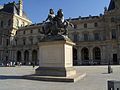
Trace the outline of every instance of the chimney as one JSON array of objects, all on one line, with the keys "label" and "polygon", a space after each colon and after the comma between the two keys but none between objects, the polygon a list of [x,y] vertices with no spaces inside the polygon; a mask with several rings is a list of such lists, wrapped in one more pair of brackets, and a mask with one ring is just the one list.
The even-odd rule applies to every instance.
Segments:
[{"label": "chimney", "polygon": [[22,16],[23,12],[23,0],[19,0],[19,15]]}]

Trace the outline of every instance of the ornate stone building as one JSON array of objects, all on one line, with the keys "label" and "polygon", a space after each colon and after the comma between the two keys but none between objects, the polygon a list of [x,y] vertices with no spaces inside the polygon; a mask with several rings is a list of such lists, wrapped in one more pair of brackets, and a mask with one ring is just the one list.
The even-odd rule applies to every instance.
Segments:
[{"label": "ornate stone building", "polygon": [[[68,36],[76,43],[76,47],[75,45],[73,50],[74,60],[74,64],[81,65],[86,65],[91,64],[89,65],[104,64],[108,64],[109,62],[112,64],[120,64],[120,2],[117,0],[111,0],[108,8],[105,8],[104,13],[105,14],[101,14],[98,16],[91,16],[85,17],[71,18],[67,20],[71,22],[74,24],[74,28],[69,28],[69,34]],[[43,23],[32,24],[32,22],[28,19],[26,14],[22,11],[23,7],[22,0],[19,0],[19,3],[16,4],[15,2],[10,3],[6,4],[2,7],[0,7],[0,42],[1,40],[0,47],[0,62],[5,63],[7,63],[11,61],[14,62],[21,62],[24,64],[28,64],[32,62],[33,63],[38,64],[38,57],[37,59],[38,53],[38,44],[40,40],[41,40],[43,36],[40,32],[42,24]]]},{"label": "ornate stone building", "polygon": [[29,25],[32,23],[28,18],[26,14],[23,10],[23,4],[22,0],[18,0],[20,1],[18,3],[12,2],[11,3],[9,2],[8,4],[4,4],[4,6],[0,6],[0,62],[5,64],[11,62],[16,61],[16,50],[18,50],[14,48],[16,40],[15,38],[16,32],[17,30],[18,32],[19,27]]}]

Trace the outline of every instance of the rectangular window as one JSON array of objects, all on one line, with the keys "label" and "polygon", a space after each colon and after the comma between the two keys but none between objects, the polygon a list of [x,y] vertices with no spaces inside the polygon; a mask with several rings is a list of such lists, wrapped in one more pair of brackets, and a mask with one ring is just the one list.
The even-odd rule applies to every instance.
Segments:
[{"label": "rectangular window", "polygon": [[10,43],[9,39],[6,39],[6,45],[7,47]]},{"label": "rectangular window", "polygon": [[116,39],[117,37],[116,31],[114,30],[113,29],[111,33],[112,35],[112,39]]},{"label": "rectangular window", "polygon": [[31,37],[30,41],[32,45],[33,43],[33,39]]},{"label": "rectangular window", "polygon": [[0,35],[0,45],[2,45],[2,37]]},{"label": "rectangular window", "polygon": [[74,41],[76,42],[78,39],[78,35],[76,34],[74,34]]},{"label": "rectangular window", "polygon": [[94,40],[100,40],[100,34],[99,33],[95,33],[94,36]]},{"label": "rectangular window", "polygon": [[26,41],[27,40],[23,39],[23,45],[26,45]]},{"label": "rectangular window", "polygon": [[88,41],[89,39],[87,32],[85,35],[84,33],[84,41]]}]

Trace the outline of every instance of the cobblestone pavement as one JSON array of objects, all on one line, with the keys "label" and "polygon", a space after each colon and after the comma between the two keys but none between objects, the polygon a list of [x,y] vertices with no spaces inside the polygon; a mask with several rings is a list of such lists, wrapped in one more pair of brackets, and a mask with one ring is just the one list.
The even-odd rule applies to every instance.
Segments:
[{"label": "cobblestone pavement", "polygon": [[0,90],[107,90],[107,81],[110,80],[120,80],[120,66],[112,66],[114,73],[110,74],[107,74],[107,66],[78,66],[74,68],[76,68],[78,72],[84,72],[88,75],[83,79],[78,81],[79,82],[74,83],[70,83],[56,82],[52,82],[38,81],[30,80],[20,79],[19,76],[31,74],[33,74],[35,69],[32,68],[32,66],[21,66],[17,67],[19,66],[15,67],[0,67]]}]

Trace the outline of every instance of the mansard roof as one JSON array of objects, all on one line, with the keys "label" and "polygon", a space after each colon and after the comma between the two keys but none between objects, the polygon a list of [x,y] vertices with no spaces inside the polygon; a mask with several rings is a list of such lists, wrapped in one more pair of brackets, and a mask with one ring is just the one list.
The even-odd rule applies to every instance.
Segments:
[{"label": "mansard roof", "polygon": [[112,11],[111,10],[115,9],[115,1],[113,0],[111,0],[108,8],[108,11]]},{"label": "mansard roof", "polygon": [[[0,8],[0,12],[6,12],[11,14],[15,14],[19,15],[19,4],[18,4],[14,2],[9,3],[11,2],[7,3],[9,4],[4,4],[4,6]],[[23,10],[23,17],[27,19],[28,19],[27,15]]]}]

